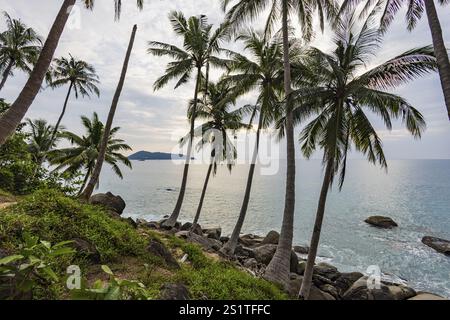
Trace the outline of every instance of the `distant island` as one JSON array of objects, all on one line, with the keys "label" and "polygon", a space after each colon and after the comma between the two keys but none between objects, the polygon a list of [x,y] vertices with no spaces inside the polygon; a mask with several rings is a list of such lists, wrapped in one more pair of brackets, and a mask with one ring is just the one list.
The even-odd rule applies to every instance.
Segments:
[{"label": "distant island", "polygon": [[174,154],[159,152],[158,152],[139,151],[129,156],[128,159],[131,160],[143,161],[152,160],[184,160],[185,156],[181,154]]}]

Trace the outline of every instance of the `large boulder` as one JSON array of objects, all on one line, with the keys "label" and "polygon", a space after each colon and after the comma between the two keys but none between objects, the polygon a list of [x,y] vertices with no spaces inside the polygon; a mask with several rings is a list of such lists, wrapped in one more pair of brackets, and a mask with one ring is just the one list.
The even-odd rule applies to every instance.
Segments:
[{"label": "large boulder", "polygon": [[125,202],[120,196],[116,196],[111,193],[112,192],[108,192],[105,194],[102,193],[93,195],[89,200],[89,204],[90,203],[94,205],[99,205],[111,211],[120,215],[122,214],[126,206]]},{"label": "large boulder", "polygon": [[161,258],[166,264],[168,266],[175,269],[179,269],[180,267],[178,263],[166,246],[160,242],[156,240],[152,239],[150,242],[148,248],[147,246],[147,251],[152,254],[156,256]]},{"label": "large boulder", "polygon": [[193,229],[193,225],[191,222],[187,222],[183,224],[180,229],[182,231],[191,231],[196,234],[199,235],[203,235],[203,232],[201,226],[198,224],[197,223]]},{"label": "large boulder", "polygon": [[340,295],[343,295],[356,281],[364,276],[362,273],[358,272],[353,272],[349,273],[341,273],[339,277],[335,280],[335,285],[338,290]]},{"label": "large boulder", "polygon": [[261,245],[269,244],[273,244],[277,245],[279,241],[280,234],[276,231],[273,230],[269,232],[263,240],[262,239]]},{"label": "large boulder", "polygon": [[203,232],[206,237],[212,239],[219,240],[219,242],[221,237],[222,231],[222,229],[220,228],[210,228],[208,229],[204,229]]},{"label": "large boulder", "polygon": [[248,234],[240,236],[239,241],[239,243],[246,247],[253,247],[259,245],[263,240],[263,238],[259,236],[251,234]]},{"label": "large boulder", "polygon": [[[289,295],[294,298],[297,298],[300,291],[301,285],[302,285],[303,277],[293,273],[290,274],[290,279],[288,291],[289,291]],[[311,286],[310,293],[308,299],[309,300],[336,300],[332,295],[327,292],[322,291],[313,284]]]},{"label": "large boulder", "polygon": [[80,238],[74,238],[71,243],[70,246],[76,251],[76,255],[87,259],[91,262],[95,264],[97,264],[101,262],[101,257],[95,245],[84,239]]},{"label": "large boulder", "polygon": [[299,262],[299,260],[297,254],[293,251],[291,249],[290,266],[290,272],[293,273],[297,273]]},{"label": "large boulder", "polygon": [[253,251],[255,255],[255,259],[260,263],[265,264],[263,265],[268,265],[272,259],[276,251],[277,247],[277,245],[271,244],[265,244],[267,245],[262,245],[257,247],[253,249]]},{"label": "large boulder", "polygon": [[405,300],[415,296],[416,292],[412,289],[403,285],[388,285],[384,283],[380,283],[379,288],[370,289],[367,282],[368,278],[365,276],[356,281],[344,294],[343,297],[344,300]]},{"label": "large boulder", "polygon": [[334,281],[339,278],[340,274],[337,268],[333,266],[326,263],[320,263],[314,266],[314,273],[318,274],[324,277],[333,281]]},{"label": "large boulder", "polygon": [[164,284],[161,290],[160,297],[161,300],[189,300],[190,298],[190,294],[188,288],[183,284],[178,283],[176,284]]},{"label": "large boulder", "polygon": [[301,254],[308,254],[309,252],[309,247],[305,246],[301,246],[297,245],[293,247],[293,249],[296,253]]},{"label": "large boulder", "polygon": [[253,249],[245,247],[239,244],[239,245],[236,246],[235,252],[234,252],[236,256],[240,257],[255,258],[255,253]]},{"label": "large boulder", "polygon": [[371,216],[365,220],[365,222],[373,226],[380,228],[391,229],[389,228],[397,227],[398,225],[393,219],[389,217],[379,216]]},{"label": "large boulder", "polygon": [[198,244],[206,250],[209,250],[218,251],[222,248],[222,243],[218,240],[207,238],[188,231],[180,231],[176,233],[175,232],[175,236]]},{"label": "large boulder", "polygon": [[450,255],[450,241],[444,239],[428,236],[426,236],[422,238],[422,242],[426,245],[432,248],[437,251],[446,255]]},{"label": "large boulder", "polygon": [[442,297],[431,293],[425,292],[418,292],[416,296],[413,297],[408,299],[409,300],[448,300]]}]

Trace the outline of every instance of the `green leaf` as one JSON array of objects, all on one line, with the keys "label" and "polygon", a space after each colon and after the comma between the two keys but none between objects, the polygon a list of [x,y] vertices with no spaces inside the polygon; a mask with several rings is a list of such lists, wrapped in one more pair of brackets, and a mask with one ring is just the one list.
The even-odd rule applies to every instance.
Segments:
[{"label": "green leaf", "polygon": [[120,298],[120,287],[113,287],[107,294],[105,297],[105,300],[119,300]]},{"label": "green leaf", "polygon": [[4,265],[20,260],[24,258],[24,256],[20,255],[11,255],[13,256],[8,256],[1,259],[0,260],[0,265]]},{"label": "green leaf", "polygon": [[50,276],[51,279],[56,282],[57,280],[58,282],[59,278],[55,273],[50,267],[46,267],[42,269],[43,272],[49,276]]},{"label": "green leaf", "polygon": [[110,275],[114,275],[114,274],[110,268],[106,265],[102,265],[101,267],[104,272]]}]

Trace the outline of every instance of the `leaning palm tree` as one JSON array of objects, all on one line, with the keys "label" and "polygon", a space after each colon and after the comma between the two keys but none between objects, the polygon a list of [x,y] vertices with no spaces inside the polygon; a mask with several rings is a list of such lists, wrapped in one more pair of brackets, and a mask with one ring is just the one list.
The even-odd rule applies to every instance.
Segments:
[{"label": "leaning palm tree", "polygon": [[[253,20],[268,7],[269,15],[266,25],[266,34],[270,34],[277,21],[281,19],[282,25],[281,29],[283,46],[284,76],[284,93],[286,97],[286,128],[287,159],[285,205],[279,243],[275,255],[265,271],[264,277],[269,280],[281,284],[286,288],[288,285],[289,279],[290,259],[292,247],[295,204],[295,177],[296,173],[295,156],[294,126],[291,102],[291,94],[292,90],[289,42],[290,17],[297,16],[301,27],[304,40],[310,40],[313,34],[313,20],[314,12],[318,13],[321,29],[324,30],[324,20],[333,19],[337,10],[336,0],[241,0],[227,12],[227,20],[238,28],[250,20]],[[221,0],[224,11],[233,0]]]},{"label": "leaning palm tree", "polygon": [[229,29],[228,24],[222,24],[213,32],[212,25],[207,23],[207,16],[193,16],[188,19],[180,12],[171,12],[169,16],[173,29],[177,35],[183,37],[184,43],[182,48],[168,44],[154,41],[150,42],[148,52],[156,56],[167,56],[175,60],[168,64],[165,74],[156,80],[153,88],[157,91],[166,85],[172,80],[177,80],[175,89],[188,82],[194,72],[196,78],[192,111],[192,116],[190,120],[190,138],[188,142],[186,158],[180,191],[175,207],[170,217],[166,220],[164,224],[169,227],[173,227],[179,217],[186,189],[187,180],[191,158],[193,140],[194,135],[197,103],[202,81],[202,69],[206,69],[205,84],[208,85],[209,67],[215,67],[222,68],[226,66],[226,60],[216,56],[223,51],[221,48],[221,42],[229,37]]},{"label": "leaning palm tree", "polygon": [[117,108],[122,91],[124,85],[129,63],[135,39],[137,30],[137,25],[134,25],[132,31],[124,61],[120,77],[113,99],[108,115],[107,121],[105,127],[105,131],[102,142],[99,149],[98,158],[89,181],[80,197],[85,200],[89,200],[98,182],[102,168],[103,163],[107,155],[108,140]]},{"label": "leaning palm tree", "polygon": [[[210,161],[200,199],[194,220],[192,229],[194,230],[198,223],[211,174],[215,175],[219,164],[226,163],[227,167],[231,171],[237,156],[237,152],[235,147],[227,132],[231,130],[235,135],[236,131],[249,127],[242,122],[242,117],[249,112],[250,108],[246,106],[230,111],[231,108],[235,105],[237,97],[234,90],[223,82],[216,83],[209,83],[207,91],[201,90],[204,95],[204,99],[198,99],[196,110],[196,117],[207,121],[194,130],[194,135],[202,137],[197,146],[199,150],[207,146],[211,147]],[[189,120],[194,114],[194,101],[191,101],[188,111]],[[190,132],[181,141],[181,145],[190,140]]]},{"label": "leaning palm tree", "polygon": [[46,120],[42,119],[32,120],[27,118],[26,122],[30,130],[28,137],[28,146],[29,150],[32,155],[33,159],[36,164],[41,165],[47,158],[47,156],[50,151],[55,145],[55,139],[52,139],[52,132],[54,131],[54,127],[48,124]]},{"label": "leaning palm tree", "polygon": [[307,264],[300,293],[301,298],[308,299],[312,282],[313,270],[318,248],[328,192],[333,184],[335,176],[339,174],[339,187],[342,188],[347,168],[347,156],[352,147],[367,156],[368,161],[386,168],[387,165],[380,138],[367,116],[367,112],[377,115],[382,119],[388,130],[392,129],[392,120],[400,118],[410,133],[416,138],[420,138],[425,126],[423,116],[402,97],[386,91],[397,87],[432,71],[436,71],[436,61],[431,47],[418,48],[408,51],[369,70],[364,70],[374,55],[382,38],[378,30],[374,26],[370,17],[358,33],[355,29],[353,20],[350,15],[336,25],[335,44],[336,48],[330,55],[312,47],[306,64],[312,71],[314,86],[301,88],[292,93],[298,104],[294,109],[294,119],[298,122],[314,116],[313,120],[306,125],[300,135],[301,149],[306,158],[310,157],[317,148],[324,150],[323,161],[325,170],[308,257]]},{"label": "leaning palm tree", "polygon": [[13,70],[15,69],[30,73],[40,54],[42,44],[41,39],[37,33],[33,29],[26,26],[22,21],[11,18],[8,13],[4,12],[6,23],[6,31],[0,33],[0,71],[3,73],[0,81],[0,90],[2,90],[9,76],[13,74]]},{"label": "leaning palm tree", "polygon": [[78,99],[79,95],[89,97],[91,93],[95,93],[98,97],[100,93],[97,85],[99,82],[98,77],[93,66],[84,61],[75,59],[72,55],[69,54],[70,58],[69,59],[64,57],[55,59],[54,61],[55,65],[51,68],[49,85],[53,88],[57,88],[68,84],[69,86],[67,94],[64,102],[62,111],[58,119],[51,137],[54,140],[58,131],[58,129],[65,114],[70,96],[73,90],[75,94],[75,98]]},{"label": "leaning palm tree", "polygon": [[223,79],[224,82],[233,85],[240,95],[255,90],[259,93],[255,104],[253,107],[253,113],[250,119],[250,124],[256,116],[259,115],[258,125],[256,131],[256,141],[249,170],[245,192],[243,201],[237,222],[230,238],[221,250],[223,254],[233,255],[236,248],[245,219],[250,199],[254,173],[258,155],[260,138],[261,131],[266,128],[277,119],[281,116],[279,105],[283,87],[283,72],[282,47],[278,39],[266,40],[263,34],[250,29],[236,38],[242,40],[245,45],[245,50],[249,51],[252,57],[251,59],[237,53],[232,54],[233,62],[230,66],[231,73]]},{"label": "leaning palm tree", "polygon": [[[56,166],[55,170],[63,170],[64,174],[74,175],[81,171],[84,171],[84,177],[80,192],[83,190],[95,167],[100,150],[100,146],[105,131],[103,123],[99,119],[97,113],[93,113],[92,120],[84,116],[81,119],[86,132],[83,137],[71,132],[63,131],[58,137],[68,140],[72,145],[72,147],[64,148],[51,151],[48,155],[51,164]],[[107,150],[105,160],[111,167],[114,172],[122,179],[123,177],[119,164],[123,164],[127,167],[132,168],[131,164],[127,157],[120,152],[130,151],[131,147],[127,145],[124,141],[115,137],[120,128],[115,126],[109,133]]]},{"label": "leaning palm tree", "polygon": [[[38,93],[49,68],[60,39],[65,27],[67,21],[77,0],[64,0],[57,16],[51,28],[46,41],[42,49],[38,59],[28,80],[18,97],[7,112],[0,118],[0,146],[4,143],[9,135],[13,133],[22,120]],[[114,0],[117,19],[120,14],[121,4],[121,0]],[[93,0],[82,0],[87,9],[92,9],[95,1]],[[143,4],[143,0],[136,0],[138,8],[142,10]]]},{"label": "leaning palm tree", "polygon": [[[403,7],[407,8],[406,14],[407,26],[409,31],[413,30],[416,26],[418,21],[422,18],[424,12],[426,12],[428,23],[430,29],[440,77],[441,84],[447,109],[449,119],[450,121],[450,62],[442,32],[442,29],[437,12],[434,0],[349,0],[345,0],[342,5],[341,13],[352,10],[361,2],[365,2],[363,13],[369,12],[373,5],[375,4],[374,10],[378,10],[382,7],[383,11],[381,18],[381,31],[385,32],[394,19],[399,10]],[[441,5],[446,5],[450,3],[448,0],[436,0]]]}]

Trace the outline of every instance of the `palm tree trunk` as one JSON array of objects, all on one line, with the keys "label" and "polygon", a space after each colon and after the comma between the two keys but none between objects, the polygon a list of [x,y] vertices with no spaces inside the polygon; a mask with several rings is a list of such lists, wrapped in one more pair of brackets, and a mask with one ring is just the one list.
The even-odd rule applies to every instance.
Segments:
[{"label": "palm tree trunk", "polygon": [[449,119],[450,121],[450,63],[449,59],[443,38],[441,25],[437,14],[435,5],[433,0],[425,0],[425,6],[428,19],[429,26],[431,31],[434,49],[437,61],[440,78]]},{"label": "palm tree trunk", "polygon": [[308,300],[309,294],[312,284],[313,270],[317,254],[323,220],[325,211],[325,207],[328,193],[330,186],[332,176],[333,166],[333,160],[329,160],[326,169],[324,177],[321,191],[319,199],[317,213],[311,241],[308,256],[307,263],[302,283],[301,289],[299,295],[300,299]]},{"label": "palm tree trunk", "polygon": [[87,171],[82,184],[79,190],[78,195],[79,196],[81,195],[87,183],[91,173],[91,169],[90,167]]},{"label": "palm tree trunk", "polygon": [[22,120],[35,98],[41,88],[41,85],[47,72],[58,44],[68,18],[74,4],[75,4],[76,0],[64,0],[60,10],[55,20],[36,64],[27,82],[18,97],[5,114],[0,119],[0,145],[3,145],[6,140],[15,130]]},{"label": "palm tree trunk", "polygon": [[244,223],[247,211],[250,198],[255,168],[259,150],[260,139],[260,135],[262,127],[263,121],[263,115],[261,111],[256,136],[256,142],[252,158],[252,162],[250,165],[244,198],[241,208],[237,223],[234,228],[231,236],[227,243],[222,247],[221,252],[227,255],[233,255],[237,246],[239,239],[240,234]]},{"label": "palm tree trunk", "polygon": [[198,94],[200,89],[201,77],[201,67],[197,67],[197,76],[194,97],[193,113],[191,118],[190,129],[190,137],[187,150],[186,158],[180,190],[176,205],[171,215],[163,224],[163,225],[167,227],[171,227],[175,226],[179,216],[184,198],[186,188],[189,169],[191,159],[192,147],[194,138],[195,122],[195,118],[197,107],[198,98]]},{"label": "palm tree trunk", "polygon": [[0,83],[0,92],[4,86],[11,71],[14,65],[14,62],[11,58],[10,61],[7,66],[3,73],[1,82]]},{"label": "palm tree trunk", "polygon": [[134,25],[131,36],[123,66],[120,79],[117,87],[108,116],[99,150],[98,156],[93,172],[89,181],[84,191],[81,195],[81,198],[88,200],[91,196],[95,188],[98,183],[103,163],[105,159],[108,143],[110,136],[110,132],[112,127],[115,114],[118,104],[119,100],[124,84],[131,54],[133,47],[137,29],[137,25]]},{"label": "palm tree trunk", "polygon": [[287,288],[289,283],[290,259],[292,247],[295,203],[295,149],[294,134],[293,115],[290,100],[290,95],[292,91],[291,84],[291,74],[289,54],[288,14],[288,0],[283,0],[282,18],[284,69],[284,82],[286,98],[286,124],[285,128],[286,132],[287,152],[286,192],[285,193],[285,205],[279,243],[275,255],[267,267],[264,276],[267,280],[275,282],[280,284]]},{"label": "palm tree trunk", "polygon": [[58,132],[59,127],[63,118],[65,114],[68,102],[73,85],[73,82],[71,82],[66,96],[62,111],[56,124],[52,133],[52,136],[51,136],[49,148],[51,148]]},{"label": "palm tree trunk", "polygon": [[205,179],[204,184],[202,191],[200,200],[198,206],[197,210],[193,223],[192,230],[195,230],[195,228],[198,223],[202,208],[204,200],[206,193],[207,188],[211,174],[213,166],[213,162],[212,160],[208,168],[207,174]]}]

